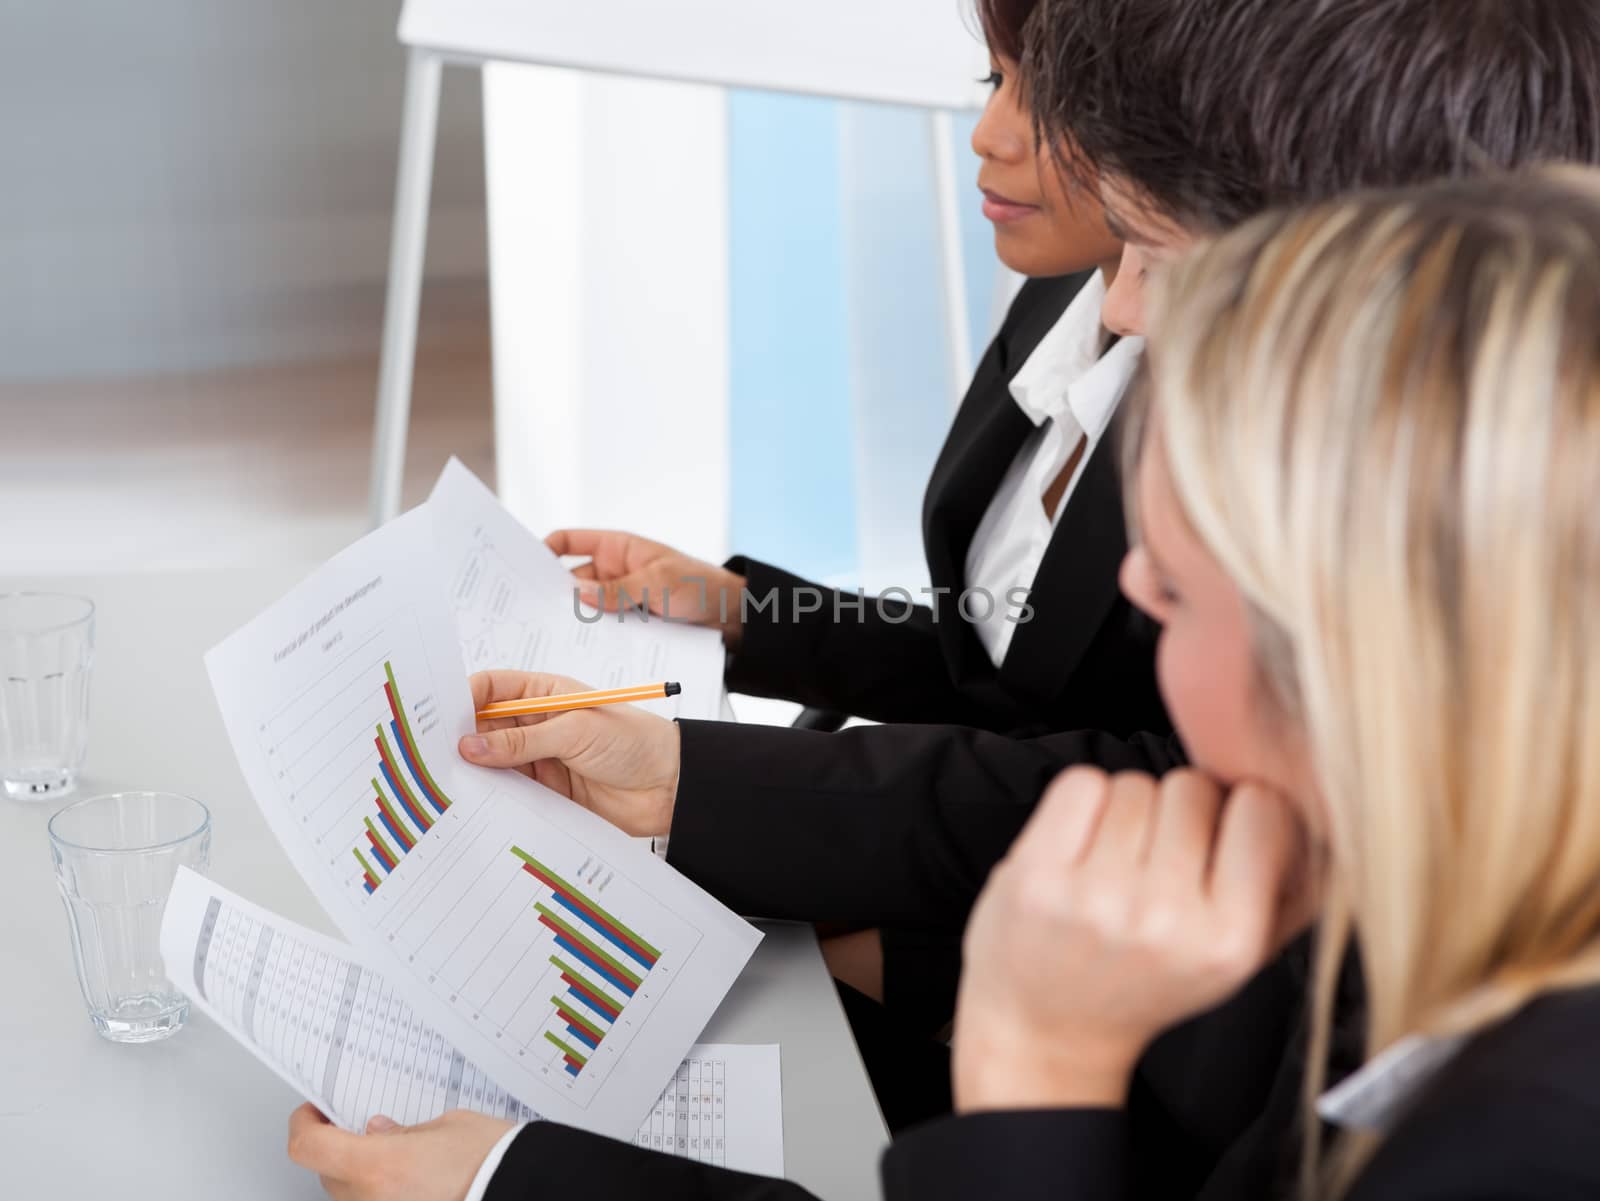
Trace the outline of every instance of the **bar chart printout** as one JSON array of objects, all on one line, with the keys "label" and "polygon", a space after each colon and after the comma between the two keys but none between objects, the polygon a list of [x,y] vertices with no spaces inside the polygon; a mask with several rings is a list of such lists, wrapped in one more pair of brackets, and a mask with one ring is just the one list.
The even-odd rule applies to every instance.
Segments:
[{"label": "bar chart printout", "polygon": [[359,843],[351,850],[362,873],[362,885],[370,896],[396,868],[402,857],[409,853],[452,804],[429,770],[411,727],[391,662],[385,660],[383,690],[389,718],[376,724],[374,741],[375,769],[367,783],[372,791],[375,811],[363,816],[365,848]]},{"label": "bar chart printout", "polygon": [[[360,1130],[379,1113],[408,1125],[460,1107],[515,1121],[539,1120],[539,1115],[491,1078],[424,1021],[355,949],[288,922],[184,868],[175,883],[162,926],[161,941],[168,972],[197,1006],[294,1089],[345,1129]],[[773,1176],[783,1173],[778,1047],[696,1045],[678,1070],[631,1141],[660,1152]]]},{"label": "bar chart printout", "polygon": [[324,909],[423,1021],[510,1092],[548,1117],[613,1137],[630,1136],[761,940],[759,932],[596,815],[517,773],[478,768],[459,757],[457,740],[475,728],[471,694],[451,613],[433,516],[425,507],[396,519],[345,550],[206,656],[206,663],[234,751],[263,816]]},{"label": "bar chart printout", "polygon": [[[662,953],[522,848],[513,845],[511,852],[522,864],[522,869],[550,889],[552,901],[563,913],[539,901],[534,904],[540,923],[552,932],[559,954],[550,956],[550,963],[558,970],[567,995],[551,997],[557,1017],[566,1025],[565,1035],[545,1031],[545,1036],[562,1054],[565,1071],[576,1078],[624,1009]],[[578,1044],[581,1050],[569,1044],[568,1039]]]},{"label": "bar chart printout", "polygon": [[402,900],[386,908],[380,927],[429,992],[455,1006],[477,1030],[546,1087],[584,1107],[603,1093],[630,1059],[630,1049],[679,990],[686,965],[693,963],[704,942],[705,933],[674,910],[655,902],[621,864],[529,815],[516,833],[481,809],[462,817],[459,804],[447,819],[454,825],[449,874],[419,888],[408,884]]},{"label": "bar chart printout", "polygon": [[332,652],[323,663],[307,660],[287,696],[255,719],[253,750],[263,758],[279,801],[317,853],[321,866],[358,900],[382,898],[399,888],[398,879],[421,872],[420,862],[436,852],[440,826],[457,800],[447,758],[453,757],[454,745],[440,739],[442,716],[429,670],[425,636],[416,612],[404,608],[382,609],[360,629],[331,638]]}]

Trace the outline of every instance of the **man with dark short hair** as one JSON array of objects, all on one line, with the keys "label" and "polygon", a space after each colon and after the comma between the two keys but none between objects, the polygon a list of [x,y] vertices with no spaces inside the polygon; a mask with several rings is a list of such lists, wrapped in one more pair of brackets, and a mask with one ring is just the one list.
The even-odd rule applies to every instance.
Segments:
[{"label": "man with dark short hair", "polygon": [[1103,307],[1103,322],[1118,333],[1144,333],[1141,284],[1150,270],[1181,255],[1196,239],[1224,231],[1269,208],[1311,203],[1353,190],[1412,184],[1552,161],[1600,162],[1600,5],[1582,0],[1040,0],[1030,19],[1023,70],[1039,136],[1055,148],[1061,168],[1081,186],[1098,187],[1114,230],[1126,244],[1122,267]]},{"label": "man with dark short hair", "polygon": [[[1142,332],[1144,275],[1200,239],[1273,206],[1319,200],[1342,192],[1561,160],[1600,163],[1600,5],[1591,0],[1042,0],[1029,25],[1025,66],[1041,136],[1058,147],[1063,170],[1102,182],[1106,205],[1129,245],[1102,320],[1114,333]],[[1185,761],[1173,740],[1075,733],[1020,740],[963,728],[896,725],[826,734],[585,710],[529,727],[474,759],[494,765],[557,760],[586,787],[588,805],[633,832],[671,833],[669,861],[740,912],[815,921],[918,927],[957,938],[976,895],[1057,772],[1075,763],[1159,773]],[[1305,961],[1292,952],[1219,1009],[1163,1035],[1142,1060],[1124,1110],[1051,1109],[1035,1099],[933,1122],[897,1140],[884,1157],[885,1192],[891,1199],[1033,1197],[1257,1201],[1289,1195],[1301,1068],[1283,1049],[1298,1027]],[[547,1122],[501,1137],[471,1196],[503,1201],[580,1189],[585,1195],[800,1199],[800,1188],[676,1160]],[[327,1134],[341,1187],[360,1197],[412,1196],[385,1149],[395,1142]],[[416,1131],[413,1158],[483,1161],[444,1130]],[[1192,1079],[1191,1062],[1216,1063],[1220,1046],[1233,1066],[1226,1089]],[[1126,1144],[1125,1163],[1107,1159],[1105,1146]]]}]

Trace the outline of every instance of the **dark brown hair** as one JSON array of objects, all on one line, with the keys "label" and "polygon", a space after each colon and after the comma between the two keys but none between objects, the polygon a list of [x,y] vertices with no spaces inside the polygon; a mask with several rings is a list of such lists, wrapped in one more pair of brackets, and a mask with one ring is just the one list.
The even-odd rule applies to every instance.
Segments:
[{"label": "dark brown hair", "polygon": [[1108,173],[1132,184],[1153,213],[1193,228],[1225,229],[1268,207],[1314,201],[1359,188],[1394,186],[1551,160],[1600,163],[1600,5],[1591,0],[1039,0],[1025,39],[1023,69],[1037,126],[1069,175],[1087,184]]},{"label": "dark brown hair", "polygon": [[1038,5],[1038,0],[977,0],[977,12],[984,36],[993,52],[1019,64],[1024,56],[1025,37],[1024,30],[1032,13]]}]

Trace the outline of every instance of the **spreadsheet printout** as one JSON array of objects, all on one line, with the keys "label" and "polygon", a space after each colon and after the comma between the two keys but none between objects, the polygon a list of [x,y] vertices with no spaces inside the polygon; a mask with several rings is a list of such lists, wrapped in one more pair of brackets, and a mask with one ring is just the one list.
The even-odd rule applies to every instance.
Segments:
[{"label": "spreadsheet printout", "polygon": [[443,470],[429,498],[464,659],[469,670],[510,669],[566,675],[594,688],[617,688],[669,680],[682,685],[680,695],[639,704],[663,717],[715,720],[721,717],[725,654],[720,633],[646,613],[602,613],[576,604],[574,579],[544,542],[520,523],[470,470],[453,457]]},{"label": "spreadsheet printout", "polygon": [[[410,1126],[459,1107],[510,1120],[540,1120],[540,1115],[502,1087],[425,1022],[354,948],[289,922],[185,868],[177,877],[162,924],[162,951],[169,974],[199,1008],[337,1125],[358,1132],[378,1113]],[[780,1052],[776,1045],[695,1044],[631,1140],[639,1146],[701,1162],[772,1176],[783,1175]]]}]

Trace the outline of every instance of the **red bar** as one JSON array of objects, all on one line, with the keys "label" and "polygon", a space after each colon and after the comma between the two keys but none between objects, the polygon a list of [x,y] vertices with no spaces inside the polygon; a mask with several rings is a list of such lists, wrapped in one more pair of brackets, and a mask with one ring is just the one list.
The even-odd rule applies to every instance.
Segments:
[{"label": "red bar", "polygon": [[392,872],[396,865],[383,850],[382,846],[371,832],[366,831],[368,838],[375,856],[388,871]]},{"label": "red bar", "polygon": [[415,847],[415,839],[409,832],[406,826],[393,811],[393,807],[388,805],[386,797],[379,788],[376,795],[376,800],[380,813],[380,822],[401,844],[406,853]]},{"label": "red bar", "polygon": [[414,741],[409,735],[408,723],[404,720],[400,712],[399,703],[390,684],[386,682],[384,686],[387,699],[393,715],[396,736],[419,769],[412,775],[419,789],[439,812],[449,807],[449,803],[431,789],[422,770],[422,760],[418,749]]},{"label": "red bar", "polygon": [[592,1019],[579,1020],[570,1012],[558,1006],[556,1011],[563,1021],[574,1027],[588,1031],[593,1025]]},{"label": "red bar", "polygon": [[591,1000],[614,1021],[620,1016],[621,1010],[615,1004],[605,997],[598,994],[583,981],[575,979],[566,972],[561,972],[561,979],[580,993],[587,999]]},{"label": "red bar", "polygon": [[567,934],[557,924],[552,921],[542,913],[538,915],[538,921],[546,926],[559,936],[565,938]]},{"label": "red bar", "polygon": [[585,1065],[576,1060],[570,1055],[563,1053],[563,1059],[569,1064],[581,1072]]},{"label": "red bar", "polygon": [[370,873],[364,872],[363,875],[367,882],[375,889],[379,886],[380,882],[372,877]]},{"label": "red bar", "polygon": [[[396,786],[392,790],[396,792],[395,800],[425,834],[431,827],[432,821],[408,805],[404,788]],[[402,767],[393,762],[386,752],[383,738],[381,736],[374,739],[381,760],[389,769],[397,783],[403,781],[404,777]]]},{"label": "red bar", "polygon": [[633,949],[652,967],[658,957],[651,955],[649,951],[608,921],[581,898],[575,896],[529,864],[524,862],[523,866],[526,871],[580,910],[598,925],[611,933],[621,943]]}]

